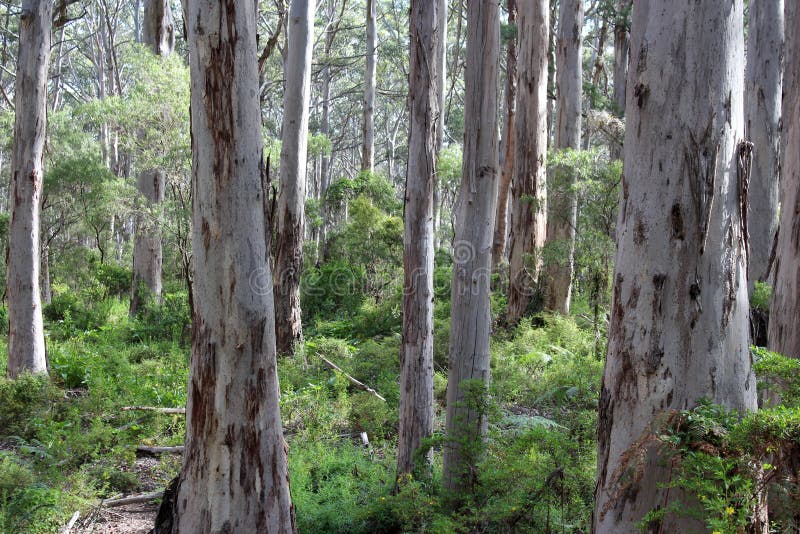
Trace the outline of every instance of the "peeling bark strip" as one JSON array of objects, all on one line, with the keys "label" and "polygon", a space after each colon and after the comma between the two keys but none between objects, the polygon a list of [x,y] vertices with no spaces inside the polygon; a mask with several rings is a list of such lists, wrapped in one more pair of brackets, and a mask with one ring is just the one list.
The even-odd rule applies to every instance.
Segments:
[{"label": "peeling bark strip", "polygon": [[[629,72],[624,167],[618,228],[618,246],[607,358],[599,405],[597,490],[593,532],[600,534],[637,532],[637,523],[653,508],[673,505],[680,496],[662,489],[669,476],[669,466],[641,441],[665,411],[692,408],[700,397],[742,411],[756,409],[756,388],[749,351],[746,276],[746,205],[749,146],[739,142],[743,133],[743,1],[687,2],[680,0],[634,0],[631,53],[640,60]],[[702,523],[668,514],[660,525],[649,525],[652,532],[702,532]]]},{"label": "peeling bark strip", "polygon": [[411,39],[409,82],[409,109],[410,113],[409,154],[404,205],[404,256],[403,335],[401,351],[401,361],[398,454],[398,474],[412,473],[418,468],[429,469],[432,455],[428,453],[422,465],[415,465],[415,454],[424,439],[432,435],[434,426],[433,309],[434,232],[433,225],[437,143],[439,135],[439,77],[441,72],[438,29],[440,18],[448,15],[441,10],[441,3],[428,0],[413,0],[410,13]]},{"label": "peeling bark strip", "polygon": [[185,451],[176,497],[173,533],[249,532],[293,533],[296,529],[289,488],[288,467],[279,411],[273,303],[270,295],[251,286],[252,274],[261,272],[271,287],[271,274],[267,257],[261,176],[263,161],[258,93],[255,6],[253,2],[190,0],[185,1],[191,80],[193,223],[194,262],[192,356],[187,407]]},{"label": "peeling bark strip", "polygon": [[311,0],[294,0],[291,4],[288,21],[288,54],[287,65],[293,66],[287,71],[284,99],[284,117],[280,166],[280,186],[277,209],[277,225],[274,292],[277,348],[279,354],[293,355],[295,345],[302,337],[300,298],[300,280],[303,264],[304,220],[304,207],[306,195],[306,176],[313,31],[315,2]]},{"label": "peeling bark strip", "polygon": [[771,250],[778,228],[779,183],[780,179],[781,106],[784,46],[784,0],[753,0],[749,6],[748,39],[745,84],[745,136],[754,146],[753,161],[750,184],[750,200],[747,226],[750,237],[749,274],[748,281],[751,292],[755,281],[766,281],[770,275],[769,262]]},{"label": "peeling bark strip", "polygon": [[780,228],[775,265],[775,281],[770,312],[768,343],[770,349],[791,357],[800,357],[800,315],[800,301],[797,297],[800,286],[800,7],[796,1],[788,1],[785,10],[786,38],[786,65],[782,106],[783,122],[785,129],[781,152],[782,158],[781,194],[782,202]]},{"label": "peeling bark strip", "polygon": [[475,405],[476,399],[467,395],[469,389],[475,394],[476,384],[489,384],[489,341],[491,322],[489,295],[492,235],[495,221],[498,172],[497,97],[499,63],[499,21],[498,2],[481,0],[467,0],[467,49],[465,83],[465,123],[463,169],[457,217],[456,245],[468,253],[463,255],[456,254],[451,287],[451,318],[446,429],[448,440],[444,451],[443,486],[456,501],[466,492],[474,490],[476,464],[479,459],[488,424],[485,412]]},{"label": "peeling bark strip", "polygon": [[519,85],[516,126],[515,174],[513,197],[510,263],[510,280],[507,321],[514,325],[527,313],[539,280],[541,264],[541,251],[545,243],[547,218],[546,166],[547,134],[547,90],[549,19],[549,6],[546,0],[525,0],[520,2],[519,25],[520,44],[519,67]]},{"label": "peeling bark strip", "polygon": [[53,2],[49,0],[25,0],[22,5],[20,20],[19,53],[15,86],[15,115],[11,181],[9,189],[10,216],[8,234],[8,251],[6,291],[8,299],[9,331],[8,340],[8,375],[13,378],[24,372],[46,373],[48,368],[44,339],[39,277],[40,267],[40,206],[43,183],[43,153],[46,129],[47,78],[51,51],[51,30]]}]

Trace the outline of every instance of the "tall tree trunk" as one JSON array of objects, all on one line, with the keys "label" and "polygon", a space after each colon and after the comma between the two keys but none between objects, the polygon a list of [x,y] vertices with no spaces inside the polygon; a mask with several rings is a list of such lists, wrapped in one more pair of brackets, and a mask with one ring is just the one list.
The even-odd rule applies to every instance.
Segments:
[{"label": "tall tree trunk", "polygon": [[48,369],[43,330],[42,307],[39,283],[40,259],[40,206],[43,183],[43,152],[45,141],[47,113],[47,83],[51,49],[51,33],[53,2],[49,0],[24,0],[20,17],[18,61],[15,88],[15,113],[12,174],[9,192],[10,215],[8,235],[8,257],[6,291],[8,299],[9,330],[8,343],[8,375],[14,379],[23,372],[46,373]]},{"label": "tall tree trunk", "polygon": [[512,226],[510,260],[510,278],[507,321],[513,325],[526,314],[535,291],[541,265],[541,252],[546,236],[547,201],[546,186],[547,169],[546,164],[547,140],[547,101],[549,8],[547,0],[521,0],[519,18],[520,51],[519,72],[519,91],[517,95],[517,110],[515,164],[515,179],[513,193]]},{"label": "tall tree trunk", "polygon": [[[135,315],[139,309],[150,301],[160,302],[162,289],[162,269],[163,257],[160,227],[160,213],[165,194],[166,182],[166,173],[157,169],[147,169],[140,172],[137,177],[137,189],[143,200],[146,207],[155,217],[141,213],[136,217],[133,256],[133,276],[130,307],[130,316]],[[143,41],[157,57],[167,57],[173,52],[175,44],[175,29],[169,0],[146,0],[144,8]]]},{"label": "tall tree trunk", "polygon": [[467,38],[464,121],[465,125],[462,181],[457,209],[453,272],[451,290],[450,366],[448,376],[446,425],[447,439],[444,452],[443,487],[457,500],[464,493],[475,489],[475,468],[480,458],[487,429],[487,417],[484,400],[489,381],[489,341],[491,325],[490,305],[491,249],[495,221],[499,163],[498,159],[497,104],[499,60],[499,10],[497,2],[467,0]]},{"label": "tall tree trunk", "polygon": [[410,115],[409,150],[405,198],[403,329],[401,356],[398,456],[398,474],[411,473],[429,465],[432,457],[427,455],[428,465],[417,465],[415,454],[424,439],[432,435],[434,426],[433,355],[433,280],[434,260],[433,205],[436,176],[436,159],[439,122],[439,82],[441,57],[438,42],[440,35],[438,31],[440,17],[447,17],[439,1],[412,0],[410,18],[409,108]]},{"label": "tall tree trunk", "polygon": [[781,190],[782,206],[775,267],[775,281],[772,297],[768,337],[768,346],[772,350],[793,358],[800,358],[800,304],[797,299],[800,283],[797,275],[800,262],[800,219],[797,215],[800,205],[800,7],[797,2],[791,0],[785,3],[785,67],[783,84],[784,90],[782,105],[782,113],[784,129],[782,143]]},{"label": "tall tree trunk", "polygon": [[750,196],[748,223],[750,249],[748,286],[751,292],[756,281],[767,281],[770,258],[779,223],[778,206],[779,200],[780,147],[782,80],[782,62],[784,38],[784,0],[755,0],[750,3],[748,32],[747,65],[745,76],[745,126],[747,139],[754,144],[754,149],[749,192]]},{"label": "tall tree trunk", "polygon": [[[629,57],[630,37],[630,13],[632,0],[617,0],[615,9],[614,32],[614,60],[613,83],[613,96],[614,112],[617,117],[625,117],[626,89]],[[616,160],[622,158],[622,147],[617,143],[612,143],[610,149],[611,159]]]},{"label": "tall tree trunk", "polygon": [[267,246],[262,175],[264,168],[259,102],[256,36],[256,14],[253,2],[185,0],[191,82],[192,176],[193,198],[193,252],[194,256],[192,356],[188,392],[185,448],[176,497],[173,532],[202,533],[235,532],[291,533],[296,531],[279,407],[271,272]]},{"label": "tall tree trunk", "polygon": [[[556,50],[557,115],[555,121],[556,136],[555,149],[579,149],[581,137],[582,51],[583,0],[561,0]],[[569,314],[574,266],[575,231],[577,220],[577,196],[575,192],[575,175],[560,169],[555,169],[550,178],[550,191],[548,195],[548,214],[546,243],[554,249],[553,257],[548,260],[547,275],[546,309],[564,314]]]},{"label": "tall tree trunk", "polygon": [[[329,27],[326,32],[325,41],[324,65],[322,71],[322,81],[321,96],[322,102],[321,133],[330,139],[330,98],[331,76],[330,61],[335,31],[331,28],[335,15],[335,0],[327,0],[328,20]],[[327,255],[327,231],[329,224],[329,207],[327,201],[327,191],[330,184],[330,180],[332,161],[332,153],[322,155],[320,175],[320,213],[321,223],[319,240],[321,251],[317,251],[318,261]]]},{"label": "tall tree trunk", "polygon": [[52,303],[52,293],[50,279],[50,270],[49,247],[47,243],[41,242],[41,299],[45,305]]},{"label": "tall tree trunk", "polygon": [[[497,210],[492,252],[492,267],[495,271],[504,259],[506,250],[509,195],[512,179],[514,173],[516,132],[515,131],[515,119],[517,104],[518,79],[517,56],[517,39],[520,34],[517,30],[517,36],[509,40],[507,44],[506,63],[507,67],[506,72],[505,97],[506,113],[503,139],[504,155],[502,172],[498,188]],[[517,0],[506,0],[508,12],[508,24],[514,26],[517,22]]]},{"label": "tall tree trunk", "polygon": [[[447,62],[448,8],[448,0],[437,0],[439,3],[437,51],[437,56],[439,60],[437,77],[438,113],[438,127],[436,133],[436,160],[438,166],[438,159],[444,146],[444,140],[446,120],[445,106],[446,98]],[[433,220],[434,247],[438,248],[437,236],[441,225],[442,202],[441,185],[437,177],[434,183],[433,198],[434,213]]]},{"label": "tall tree trunk", "polygon": [[[669,462],[660,457],[651,435],[665,411],[693,408],[701,397],[740,411],[756,409],[756,385],[749,348],[746,272],[746,172],[749,145],[743,142],[743,0],[704,2],[636,0],[634,5],[631,49],[637,62],[628,79],[624,168],[618,223],[618,242],[608,349],[599,405],[598,472],[593,533],[607,534],[638,531],[636,525],[651,509],[671,506],[686,496],[664,488],[671,475]],[[669,513],[661,524],[649,525],[648,532],[704,532],[702,522]]]},{"label": "tall tree trunk", "polygon": [[280,169],[280,189],[278,201],[277,236],[275,266],[276,271],[274,292],[277,347],[279,354],[293,355],[295,344],[302,339],[302,331],[300,300],[300,280],[303,264],[304,220],[304,206],[306,195],[306,179],[309,112],[315,0],[292,0],[287,26],[288,36],[288,64],[290,68],[286,73],[286,88],[284,96],[284,114]]},{"label": "tall tree trunk", "polygon": [[364,96],[362,140],[361,170],[373,172],[374,168],[374,117],[376,81],[377,47],[376,20],[376,0],[367,0],[366,25],[366,62]]}]

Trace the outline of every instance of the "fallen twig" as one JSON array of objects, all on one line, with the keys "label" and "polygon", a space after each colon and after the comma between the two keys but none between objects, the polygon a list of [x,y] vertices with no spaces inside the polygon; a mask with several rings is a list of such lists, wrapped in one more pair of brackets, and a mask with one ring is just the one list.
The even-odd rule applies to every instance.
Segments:
[{"label": "fallen twig", "polygon": [[160,413],[171,414],[186,414],[186,408],[166,408],[162,407],[140,406],[126,406],[122,407],[122,411],[151,411]]},{"label": "fallen twig", "polygon": [[101,501],[101,506],[106,508],[111,507],[117,507],[132,504],[147,503],[161,498],[163,494],[163,490],[149,493],[137,495],[116,499]]},{"label": "fallen twig", "polygon": [[73,515],[70,520],[61,532],[61,534],[70,534],[71,531],[80,516],[80,512],[76,511]]},{"label": "fallen twig", "polygon": [[329,368],[343,374],[353,386],[369,393],[381,400],[385,402],[385,398],[378,394],[375,390],[346,373],[342,369],[332,362],[319,354],[316,354],[325,364]]},{"label": "fallen twig", "polygon": [[142,445],[137,447],[137,452],[141,452],[154,455],[163,454],[182,454],[184,450],[184,446],[146,446]]}]

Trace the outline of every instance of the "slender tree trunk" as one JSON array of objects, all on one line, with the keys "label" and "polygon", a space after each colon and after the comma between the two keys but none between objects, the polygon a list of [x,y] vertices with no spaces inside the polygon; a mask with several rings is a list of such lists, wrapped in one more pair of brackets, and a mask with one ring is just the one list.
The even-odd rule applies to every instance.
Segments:
[{"label": "slender tree trunk", "polygon": [[498,157],[497,106],[499,59],[499,10],[497,2],[467,0],[467,51],[465,79],[464,150],[461,190],[457,208],[454,262],[451,293],[450,365],[448,378],[446,427],[447,441],[444,452],[443,486],[457,502],[463,493],[475,490],[475,466],[481,457],[487,427],[487,417],[484,402],[489,380],[489,342],[491,323],[490,307],[491,249],[494,228],[499,167]]},{"label": "slender tree trunk", "polygon": [[275,266],[275,310],[277,349],[280,354],[293,355],[295,344],[302,339],[302,330],[300,300],[300,280],[303,264],[304,220],[304,206],[306,195],[306,180],[311,69],[315,2],[311,0],[292,0],[287,26],[288,36],[288,63],[291,67],[286,73],[286,88],[284,96],[284,111],[280,171],[280,189],[277,208],[277,236]]},{"label": "slender tree trunk", "polygon": [[516,125],[515,178],[513,193],[512,226],[510,260],[510,278],[507,321],[513,325],[526,314],[535,291],[541,265],[541,252],[546,236],[547,208],[546,180],[547,122],[547,93],[549,8],[547,0],[521,0],[519,18],[520,41],[519,84]]},{"label": "slender tree trunk", "polygon": [[24,372],[46,373],[48,369],[43,330],[42,307],[39,283],[40,257],[40,215],[43,180],[43,151],[45,142],[47,111],[47,81],[51,50],[52,1],[25,0],[22,5],[19,34],[19,52],[15,85],[15,113],[12,173],[9,195],[10,215],[8,235],[8,257],[6,290],[8,301],[9,328],[8,345],[8,374],[12,379]]},{"label": "slender tree trunk", "polygon": [[754,144],[754,149],[749,192],[750,196],[748,223],[750,249],[748,286],[751,292],[755,282],[768,280],[770,258],[778,228],[779,218],[778,211],[779,197],[782,76],[782,63],[784,39],[784,0],[755,0],[750,3],[748,32],[747,65],[745,76],[745,126],[747,139]]},{"label": "slender tree trunk", "polygon": [[628,59],[630,43],[630,33],[629,29],[630,11],[632,0],[617,0],[614,24],[614,61],[613,84],[614,88],[613,97],[613,101],[615,109],[615,114],[619,117],[623,117],[625,113],[626,95],[626,84],[628,68]]},{"label": "slender tree trunk", "polygon": [[[141,213],[136,217],[133,256],[133,275],[130,308],[130,316],[135,315],[139,309],[149,301],[160,302],[162,289],[162,269],[163,257],[160,227],[160,214],[166,187],[166,174],[157,168],[140,171],[137,177],[137,189],[142,198],[147,209],[153,213],[155,218]],[[145,0],[144,10],[143,41],[156,56],[167,57],[173,52],[175,44],[175,29],[169,0]]]},{"label": "slender tree trunk", "polygon": [[[509,195],[515,163],[515,119],[517,104],[518,79],[517,56],[517,37],[508,40],[506,58],[506,73],[505,96],[506,112],[505,125],[502,145],[504,149],[503,167],[498,189],[497,210],[492,252],[492,267],[495,272],[505,256],[508,230],[507,232]],[[508,25],[517,25],[517,0],[506,0],[508,12]]]},{"label": "slender tree trunk", "polygon": [[[561,0],[556,52],[557,115],[555,121],[556,138],[555,149],[579,149],[581,137],[582,53],[583,0]],[[550,179],[551,188],[548,197],[547,243],[554,251],[553,257],[548,260],[547,275],[546,309],[564,314],[569,314],[574,266],[575,231],[577,220],[577,196],[575,192],[575,176],[561,169],[555,169]]]},{"label": "slender tree trunk", "polygon": [[262,173],[264,168],[259,102],[255,10],[253,2],[185,0],[191,82],[193,222],[193,253],[194,257],[192,357],[188,391],[185,450],[175,501],[174,533],[266,532],[295,533],[294,507],[291,502],[286,452],[279,409],[271,271],[266,240]]},{"label": "slender tree trunk", "polygon": [[[322,85],[321,94],[322,104],[321,133],[330,139],[330,96],[331,76],[330,63],[333,41],[336,33],[330,28],[326,31],[324,65],[322,71]],[[320,173],[320,195],[321,201],[320,216],[322,221],[320,231],[320,244],[322,251],[318,255],[318,259],[327,256],[327,231],[329,224],[329,207],[327,203],[327,191],[330,184],[332,154],[323,154]],[[335,0],[328,0],[328,24],[332,26],[335,15]]]},{"label": "slender tree trunk", "polygon": [[[671,477],[670,462],[659,456],[652,434],[666,411],[693,408],[701,397],[739,411],[756,410],[756,386],[749,349],[747,285],[746,181],[749,146],[743,142],[743,0],[688,3],[682,0],[635,0],[631,49],[636,62],[628,80],[627,127],[618,226],[618,241],[608,350],[599,406],[598,447],[598,475],[593,533],[606,534],[637,532],[637,523],[652,509],[676,505],[684,508],[695,503],[680,503],[686,496],[663,487]],[[648,525],[647,532],[705,532],[702,522],[670,513],[659,523]]]},{"label": "slender tree trunk", "polygon": [[364,97],[363,120],[361,166],[361,171],[374,171],[374,117],[376,82],[377,46],[376,21],[376,0],[367,0],[366,27],[366,63]]},{"label": "slender tree trunk", "polygon": [[42,243],[41,248],[41,299],[45,305],[52,303],[52,294],[50,280],[50,276],[49,245]]},{"label": "slender tree trunk", "polygon": [[398,449],[398,474],[411,473],[430,466],[431,454],[427,454],[427,465],[419,465],[415,455],[423,439],[432,436],[434,423],[433,358],[433,272],[434,268],[433,193],[435,188],[438,121],[440,61],[438,42],[440,35],[437,30],[440,18],[447,15],[441,11],[441,2],[427,0],[412,0],[410,19],[409,109],[410,114],[409,153],[406,183],[404,219],[405,223],[404,254],[403,334],[401,351],[400,406]]},{"label": "slender tree trunk", "polygon": [[782,207],[775,268],[775,283],[772,296],[768,337],[768,346],[772,350],[793,358],[800,358],[800,304],[797,299],[800,283],[797,273],[800,262],[800,219],[797,215],[800,204],[800,7],[797,2],[790,0],[785,3],[785,67],[783,85],[782,113],[784,129],[781,145],[782,150],[781,189]]},{"label": "slender tree trunk", "polygon": [[[444,146],[444,140],[446,120],[445,108],[446,104],[447,58],[448,13],[448,0],[437,0],[439,4],[437,52],[439,71],[437,75],[438,113],[438,120],[439,124],[436,133],[436,159],[438,167],[438,159]],[[437,176],[434,184],[433,199],[434,213],[433,220],[434,248],[438,248],[438,236],[441,225],[442,202],[441,185]]]}]

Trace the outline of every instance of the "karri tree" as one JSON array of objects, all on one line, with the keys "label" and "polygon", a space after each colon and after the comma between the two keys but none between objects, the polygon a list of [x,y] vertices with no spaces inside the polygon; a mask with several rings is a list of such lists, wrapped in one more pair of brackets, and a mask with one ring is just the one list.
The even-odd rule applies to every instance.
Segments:
[{"label": "karri tree", "polygon": [[[653,508],[680,505],[684,495],[664,487],[670,479],[670,461],[660,456],[651,435],[665,411],[693,408],[701,398],[741,411],[756,409],[756,385],[749,348],[747,278],[746,180],[751,147],[743,141],[743,0],[700,2],[636,0],[633,7],[632,59],[627,91],[625,154],[618,222],[618,242],[607,355],[599,405],[597,485],[593,531],[599,534],[637,532],[637,525]],[[668,513],[659,525],[648,526],[659,533],[704,531],[701,521]]]},{"label": "karri tree", "polygon": [[209,0],[185,0],[191,82],[191,98],[194,278],[192,352],[187,404],[185,449],[174,505],[173,533],[253,532],[290,533],[296,531],[279,407],[271,269],[267,247],[262,173],[265,169],[259,107],[255,2],[221,2]]},{"label": "karri tree", "polygon": [[8,347],[8,375],[13,378],[24,372],[45,373],[48,367],[45,346],[40,289],[40,213],[44,173],[43,163],[47,118],[47,86],[51,49],[51,33],[53,10],[53,2],[49,0],[24,0],[20,13],[19,48],[15,86],[15,113],[12,160],[12,171],[9,193],[8,255],[6,288],[9,322]]}]

